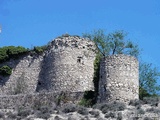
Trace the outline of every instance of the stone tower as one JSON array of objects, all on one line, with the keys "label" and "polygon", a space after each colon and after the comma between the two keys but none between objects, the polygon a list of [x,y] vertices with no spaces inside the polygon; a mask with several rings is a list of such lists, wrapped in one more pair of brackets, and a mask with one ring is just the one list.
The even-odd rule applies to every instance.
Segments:
[{"label": "stone tower", "polygon": [[83,92],[89,90],[94,90],[93,77],[94,69],[94,65],[93,65],[95,57],[95,47],[96,49],[94,42],[88,39],[82,38],[75,36],[68,36],[64,37],[59,37],[52,41],[49,46],[44,58],[42,66],[42,70],[40,74],[37,87],[37,91],[45,90],[52,91],[64,91],[79,92]]},{"label": "stone tower", "polygon": [[119,54],[121,55],[115,55],[109,56],[103,59],[100,64],[100,72],[99,91],[99,97],[98,101],[101,102],[107,102],[116,100],[121,101],[127,102],[132,99],[138,99],[139,97],[139,78],[138,67],[139,65],[137,59],[131,56],[125,55]]}]

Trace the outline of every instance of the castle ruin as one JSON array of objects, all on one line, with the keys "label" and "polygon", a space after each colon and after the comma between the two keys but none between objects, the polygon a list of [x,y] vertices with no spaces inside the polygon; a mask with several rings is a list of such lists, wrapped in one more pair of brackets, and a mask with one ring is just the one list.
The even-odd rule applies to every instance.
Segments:
[{"label": "castle ruin", "polygon": [[138,69],[139,65],[137,59],[131,56],[120,54],[119,55],[115,55],[109,56],[101,60],[100,67],[99,89],[99,97],[98,102],[108,101],[113,101],[115,100],[120,101],[127,102],[133,99],[138,99],[139,97],[139,74]]},{"label": "castle ruin", "polygon": [[82,38],[68,36],[70,37],[57,38],[53,41],[52,41],[47,50],[42,64],[42,68],[43,68],[40,73],[40,78],[38,81],[37,91],[45,90],[52,91],[62,91],[83,92],[89,90],[94,90],[93,78],[94,68],[93,61],[94,63],[95,55],[95,44],[90,40]]},{"label": "castle ruin", "polygon": [[[81,38],[76,36],[69,36],[65,37],[59,37],[52,41],[48,46],[47,50],[41,55],[34,56],[29,54],[21,57],[17,60],[12,59],[6,62],[0,64],[0,66],[7,65],[13,68],[12,73],[9,77],[5,77],[1,76],[0,89],[0,95],[12,95],[15,93],[15,89],[18,80],[23,78],[27,86],[24,91],[24,93],[34,93],[43,91],[54,92],[66,91],[73,92],[77,92],[94,91],[93,74],[94,76],[94,65],[93,65],[96,55],[96,47],[93,41],[85,38]],[[98,102],[103,102],[117,100],[125,101],[126,102],[132,99],[138,99],[139,84],[138,67],[138,63],[137,59],[131,56],[123,55],[113,55],[102,59],[100,65],[99,91]]]}]

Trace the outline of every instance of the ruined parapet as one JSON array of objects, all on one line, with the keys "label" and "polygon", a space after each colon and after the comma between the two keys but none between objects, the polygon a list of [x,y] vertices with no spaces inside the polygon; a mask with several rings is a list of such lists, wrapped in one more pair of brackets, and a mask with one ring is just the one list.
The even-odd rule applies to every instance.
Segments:
[{"label": "ruined parapet", "polygon": [[78,37],[74,36],[68,36],[66,37],[61,37],[57,38],[51,42],[45,55],[43,63],[42,70],[39,77],[40,78],[38,82],[37,91],[47,90],[50,91],[68,91],[77,92],[81,91],[94,90],[93,79],[94,67],[93,63],[95,58],[95,47],[96,49],[94,42],[88,39]]},{"label": "ruined parapet", "polygon": [[139,97],[139,82],[138,63],[137,59],[131,56],[124,55],[120,54],[121,55],[115,55],[109,56],[103,59],[100,64],[100,71],[99,90],[99,97],[98,101],[101,102],[107,102],[116,100],[121,101],[127,102],[132,99],[138,99]]}]

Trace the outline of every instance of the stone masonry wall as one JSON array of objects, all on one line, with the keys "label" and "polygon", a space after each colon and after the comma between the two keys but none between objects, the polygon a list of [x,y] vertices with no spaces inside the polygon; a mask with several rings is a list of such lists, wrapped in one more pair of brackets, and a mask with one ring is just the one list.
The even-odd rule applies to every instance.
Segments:
[{"label": "stone masonry wall", "polygon": [[78,37],[70,37],[72,36],[68,37],[57,38],[53,41],[51,43],[49,46],[48,50],[46,53],[43,63],[43,69],[40,74],[40,77],[37,88],[37,91],[45,90],[52,91],[69,91],[76,92],[90,90],[94,90],[93,80],[94,68],[93,61],[94,63],[95,55],[95,47],[94,43],[90,40]]},{"label": "stone masonry wall", "polygon": [[[25,101],[20,98],[25,96],[26,93],[29,94],[36,92],[48,91],[49,93],[54,92],[51,96],[54,98],[55,93],[63,91],[64,92],[77,93],[92,90],[94,90],[93,78],[94,72],[94,62],[96,54],[96,47],[93,41],[87,39],[74,36],[69,36],[67,37],[61,37],[57,38],[51,42],[48,46],[47,50],[41,55],[35,55],[27,54],[22,56],[17,60],[12,59],[3,63],[0,63],[0,67],[4,65],[9,65],[12,69],[12,74],[8,77],[0,76],[0,91],[1,99],[0,104],[6,103],[6,101],[11,102],[11,106],[14,102],[14,100],[17,100],[16,103],[20,102],[24,103]],[[98,103],[99,102],[118,100],[126,102],[132,99],[138,99],[139,93],[139,82],[138,63],[137,59],[131,56],[123,55],[113,55],[105,58],[101,60],[100,67],[99,93]],[[3,95],[11,95],[15,94],[18,87],[21,87],[18,89],[23,89],[23,95],[9,96],[14,99],[9,101],[9,97]],[[37,96],[39,93],[33,94],[32,99],[35,94]],[[49,99],[52,97],[47,97],[45,98]],[[72,96],[73,99],[76,96]]]},{"label": "stone masonry wall", "polygon": [[111,55],[113,56],[109,56],[103,59],[100,64],[100,72],[99,91],[99,97],[98,101],[100,102],[118,100],[122,101],[127,102],[132,99],[138,99],[139,97],[139,78],[138,67],[138,63],[137,59],[131,56],[123,55]]},{"label": "stone masonry wall", "polygon": [[6,95],[0,96],[0,109],[14,109],[24,107],[30,107],[34,108],[42,106],[50,106],[55,104],[58,105],[62,105],[66,103],[73,103],[77,104],[83,97],[84,93],[82,92],[59,92],[57,93],[53,92],[49,92],[47,93],[38,93],[26,94],[10,95]]},{"label": "stone masonry wall", "polygon": [[10,94],[15,94],[15,93],[18,89],[22,91],[24,92],[22,93],[32,93],[36,91],[37,83],[39,75],[39,73],[41,70],[41,63],[43,59],[43,55],[36,55],[32,56],[28,54],[23,56],[22,56],[18,59],[12,59],[2,64],[0,64],[0,66],[7,65],[14,69],[12,69],[12,74],[8,77],[0,76],[0,93],[1,95]]},{"label": "stone masonry wall", "polygon": [[24,55],[17,59],[12,59],[6,62],[0,64],[0,67],[4,65],[9,65],[12,69],[12,74],[8,77],[0,76],[0,94],[2,95],[6,95],[15,94],[18,88],[19,89],[24,89],[22,93],[30,93],[39,92],[43,90],[56,91],[69,91],[76,92],[90,90],[94,90],[93,79],[94,68],[93,64],[95,57],[95,47],[94,43],[90,40],[78,37],[73,37],[67,36],[69,37],[65,37],[57,38],[52,41],[50,45],[48,45],[48,49],[45,51],[43,55],[38,55],[36,54],[32,55],[28,54]]}]

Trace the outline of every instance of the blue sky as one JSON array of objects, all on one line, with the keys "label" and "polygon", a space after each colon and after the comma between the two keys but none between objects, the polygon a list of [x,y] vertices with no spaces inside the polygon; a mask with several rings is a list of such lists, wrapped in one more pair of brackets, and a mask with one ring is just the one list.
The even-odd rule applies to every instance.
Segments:
[{"label": "blue sky", "polygon": [[30,48],[34,46],[39,46],[47,44],[50,40],[65,33],[68,33],[72,35],[82,35],[82,33],[93,31],[95,29],[105,29],[108,33],[117,30],[123,30],[127,32],[130,39],[139,45],[140,48],[143,49],[142,54],[142,59],[147,62],[153,63],[155,65],[160,68],[159,62],[160,58],[159,52],[160,44],[160,0],[136,0],[132,1],[126,0],[81,0],[77,1],[73,0],[19,0],[0,0],[0,24],[2,27],[2,31],[0,34],[0,47],[4,46],[13,45],[18,46],[18,45]]}]

